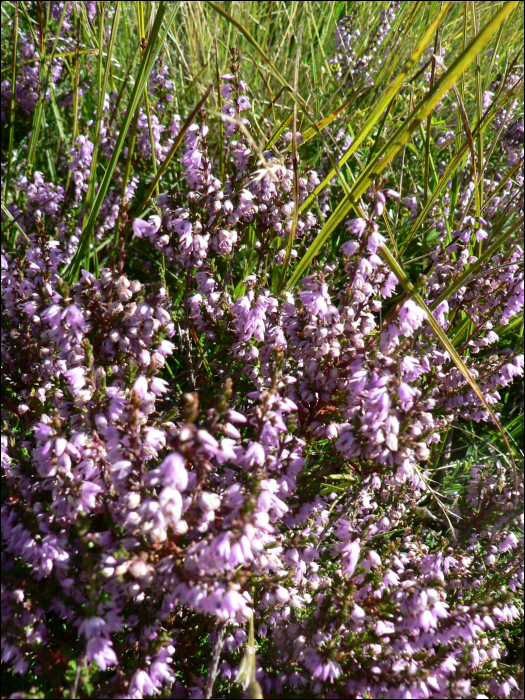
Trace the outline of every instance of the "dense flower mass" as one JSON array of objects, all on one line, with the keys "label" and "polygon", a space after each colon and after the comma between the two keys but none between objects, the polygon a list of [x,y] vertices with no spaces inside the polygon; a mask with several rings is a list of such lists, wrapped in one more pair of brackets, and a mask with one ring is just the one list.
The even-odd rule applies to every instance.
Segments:
[{"label": "dense flower mass", "polygon": [[[485,206],[480,210],[479,181],[470,161],[447,182],[431,203],[395,170],[387,179],[377,177],[295,288],[281,283],[322,229],[344,191],[330,173],[334,160],[325,141],[319,158],[311,158],[296,125],[281,128],[273,142],[257,147],[253,94],[242,77],[239,50],[231,49],[229,72],[219,77],[220,112],[200,110],[191,122],[180,116],[176,88],[162,56],[155,61],[121,153],[116,151],[125,96],[114,90],[93,99],[103,110],[81,117],[73,139],[57,144],[58,170],[25,168],[22,156],[12,168],[2,218],[5,234],[1,260],[3,401],[2,406],[2,660],[12,678],[50,679],[39,697],[237,697],[243,689],[251,697],[396,698],[521,697],[524,683],[512,644],[522,619],[523,553],[523,483],[517,447],[510,456],[494,428],[488,451],[457,463],[450,450],[463,450],[460,432],[480,435],[517,395],[524,362],[515,330],[523,311],[523,118],[519,103],[500,103],[522,77],[513,74],[484,94],[484,107],[495,119],[493,158],[484,164]],[[334,82],[370,91],[375,71],[401,39],[390,32],[403,3],[395,2],[382,12],[363,44],[353,16],[337,23]],[[65,58],[41,68],[41,55],[20,27],[19,60],[32,62],[2,89],[2,119],[8,128],[14,108],[28,115],[56,96]],[[83,15],[94,26],[103,21],[101,3],[50,3],[48,19],[63,54],[77,45],[77,23]],[[400,221],[411,285],[388,263],[393,231]],[[344,114],[323,130],[343,153],[352,145]],[[143,200],[154,173],[169,162],[172,186],[152,187]],[[408,232],[423,215],[424,246],[410,248]],[[86,227],[100,192],[105,193],[91,231]],[[27,12],[37,14],[42,3],[28,3]],[[113,160],[112,181],[100,189]],[[30,697],[14,689],[10,697]]]}]

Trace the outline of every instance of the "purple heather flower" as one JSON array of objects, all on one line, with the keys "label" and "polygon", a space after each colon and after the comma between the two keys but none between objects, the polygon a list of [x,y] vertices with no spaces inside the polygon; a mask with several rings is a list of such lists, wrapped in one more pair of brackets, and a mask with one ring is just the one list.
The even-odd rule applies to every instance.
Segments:
[{"label": "purple heather flower", "polygon": [[358,541],[354,541],[344,545],[341,549],[343,553],[343,569],[348,578],[351,578],[354,574],[360,554],[360,545]]},{"label": "purple heather flower", "polygon": [[359,244],[354,241],[350,240],[341,245],[341,251],[345,254],[349,256],[353,256],[356,251],[359,247]]},{"label": "purple heather flower", "polygon": [[163,461],[159,469],[162,475],[162,483],[176,488],[180,491],[185,491],[188,485],[188,473],[186,470],[183,458],[178,453],[170,453]]},{"label": "purple heather flower", "polygon": [[[49,660],[53,644],[45,621],[57,615],[85,642],[91,680],[114,697],[203,696],[206,679],[196,661],[188,657],[189,689],[174,677],[169,628],[183,646],[189,638],[183,619],[191,614],[201,632],[200,652],[208,654],[218,638],[217,622],[228,622],[219,673],[231,681],[249,638],[242,626],[253,617],[263,645],[257,650],[256,671],[265,696],[281,696],[286,688],[305,687],[315,696],[330,697],[341,674],[350,679],[337,691],[352,697],[459,697],[471,695],[470,678],[494,677],[480,692],[497,696],[520,695],[510,669],[491,665],[505,654],[501,636],[520,614],[512,602],[488,602],[471,591],[522,590],[522,500],[506,464],[490,460],[472,467],[453,515],[470,520],[468,537],[458,542],[446,531],[423,542],[418,528],[411,528],[415,506],[428,491],[425,462],[452,425],[490,418],[435,337],[422,326],[427,315],[411,298],[397,310],[384,300],[395,296],[399,282],[378,254],[386,242],[375,219],[398,194],[378,180],[367,196],[366,216],[346,222],[349,238],[335,254],[318,261],[298,292],[271,293],[268,264],[282,265],[292,224],[294,176],[288,131],[278,141],[282,162],[267,151],[263,170],[240,122],[251,132],[248,91],[234,50],[231,74],[223,77],[222,171],[217,171],[216,145],[203,112],[185,134],[182,154],[171,163],[186,183],[157,197],[149,220],[129,220],[139,247],[95,274],[84,269],[69,287],[60,278],[79,246],[94,152],[95,122],[79,123],[80,134],[69,154],[70,193],[39,171],[12,181],[6,207],[26,236],[10,233],[2,257],[2,363],[10,396],[3,407],[2,468],[10,496],[2,504],[4,627],[2,659],[17,673]],[[479,331],[468,346],[468,365],[496,410],[506,387],[523,374],[523,360],[507,332],[502,346],[498,332],[521,313],[524,299],[522,248],[510,239],[434,313],[442,327],[466,312]],[[500,188],[500,149],[483,170],[488,196],[483,219],[470,215],[475,185],[468,175],[455,198],[446,187],[425,221],[440,234],[426,253],[430,267],[424,298],[431,305],[475,259],[471,249],[514,204],[521,174]],[[138,210],[139,176],[148,179],[153,153],[160,165],[181,129],[181,118],[173,114],[173,83],[166,61],[156,60],[148,82],[150,114],[139,108],[134,154],[123,150],[93,229],[95,247],[115,238],[120,215]],[[368,90],[399,36],[380,49],[400,6],[395,1],[379,13],[362,40],[350,17],[338,22],[334,77]],[[39,54],[27,36],[27,18],[20,16],[16,85],[3,78],[3,117],[8,117],[11,89],[17,108],[31,115],[41,93]],[[97,161],[102,174],[113,155],[127,96],[103,95]],[[59,53],[50,66],[49,90],[58,85],[61,54],[77,47],[73,3],[49,3],[50,29],[56,29],[64,11]],[[298,212],[296,241],[308,248],[332,209],[335,183],[317,194],[319,210]],[[523,122],[502,108],[494,118],[510,168],[521,159]],[[344,464],[346,495],[331,487],[314,490],[308,476],[326,450]],[[331,166],[325,152],[314,170],[299,162],[299,206],[316,190]],[[179,310],[149,259],[164,257],[167,278],[185,279]],[[114,648],[117,638],[138,651],[136,667],[106,674],[118,661]],[[330,131],[336,148],[345,153],[352,140],[343,127]],[[507,92],[519,80],[518,66],[490,88]],[[196,343],[187,376],[173,377],[171,371]],[[140,282],[127,278],[126,268],[140,262],[140,249],[146,256]],[[14,132],[19,165],[24,171],[23,123]],[[402,193],[413,218],[421,209],[421,196]],[[450,213],[458,230],[449,245],[442,210]],[[185,411],[178,380],[196,393]],[[423,60],[420,81],[430,81],[430,52]],[[130,158],[135,172],[122,192],[125,164]],[[248,242],[253,261],[240,279]],[[361,655],[340,654],[348,645],[364,649]],[[86,15],[96,17],[97,3],[85,3]],[[254,580],[254,611],[246,583]],[[208,363],[218,380],[207,383]],[[441,145],[454,134],[443,129]],[[282,247],[270,252],[272,236]],[[27,4],[33,22],[37,4]]]},{"label": "purple heather flower", "polygon": [[112,647],[113,645],[111,641],[103,637],[93,637],[88,640],[86,649],[88,660],[95,660],[100,670],[104,672],[110,666],[117,665],[118,661],[117,657]]},{"label": "purple heather flower", "polygon": [[161,224],[161,218],[157,215],[151,215],[148,222],[139,219],[135,219],[132,224],[132,228],[134,233],[136,237],[141,238],[145,237],[147,238],[152,236],[158,232],[160,228]]},{"label": "purple heather flower", "polygon": [[137,698],[142,698],[157,694],[158,690],[156,686],[155,686],[147,672],[143,670],[139,670],[134,673],[129,686],[130,697]]},{"label": "purple heather flower", "polygon": [[342,672],[341,666],[337,662],[330,660],[324,660],[318,651],[312,648],[305,648],[303,654],[304,652],[305,665],[312,674],[313,678],[319,678],[326,681],[332,682],[340,676]]},{"label": "purple heather flower", "polygon": [[146,377],[141,374],[135,381],[133,386],[133,390],[137,395],[140,399],[144,399],[149,387],[148,386],[148,381]]},{"label": "purple heather flower", "polygon": [[403,402],[411,402],[414,398],[416,394],[415,390],[411,387],[407,383],[401,382],[398,387],[398,393],[399,399]]},{"label": "purple heather flower", "polygon": [[353,234],[360,238],[367,227],[367,223],[364,219],[358,218],[357,219],[349,220],[346,224],[347,230]]},{"label": "purple heather flower", "polygon": [[237,105],[240,111],[243,111],[251,109],[251,105],[249,100],[246,96],[242,95],[237,99]]},{"label": "purple heather flower", "polygon": [[81,389],[86,385],[85,369],[82,367],[76,367],[66,371],[64,374],[73,392],[76,392]]},{"label": "purple heather flower", "polygon": [[94,483],[90,482],[84,482],[81,487],[81,495],[79,500],[79,504],[86,513],[87,513],[95,509],[96,505],[96,498],[98,494],[102,492],[102,487]]},{"label": "purple heather flower", "polygon": [[83,316],[80,310],[75,304],[68,306],[64,312],[63,316],[72,329],[86,331],[87,327]]},{"label": "purple heather flower", "polygon": [[382,235],[377,232],[372,232],[369,236],[367,242],[367,248],[370,253],[374,255],[376,254],[378,248],[384,247],[385,243],[385,239]]},{"label": "purple heather flower", "polygon": [[422,309],[412,300],[408,299],[403,305],[399,313],[399,321],[400,319],[399,330],[403,335],[410,336],[421,326],[426,318],[426,312]]}]

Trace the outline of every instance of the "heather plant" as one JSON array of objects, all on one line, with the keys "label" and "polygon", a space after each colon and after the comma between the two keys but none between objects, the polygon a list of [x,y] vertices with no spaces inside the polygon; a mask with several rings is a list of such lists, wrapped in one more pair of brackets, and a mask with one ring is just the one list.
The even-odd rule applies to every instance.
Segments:
[{"label": "heather plant", "polygon": [[3,698],[288,697],[355,698],[517,698],[523,695],[523,5],[519,3],[74,2],[2,3],[2,638]]}]

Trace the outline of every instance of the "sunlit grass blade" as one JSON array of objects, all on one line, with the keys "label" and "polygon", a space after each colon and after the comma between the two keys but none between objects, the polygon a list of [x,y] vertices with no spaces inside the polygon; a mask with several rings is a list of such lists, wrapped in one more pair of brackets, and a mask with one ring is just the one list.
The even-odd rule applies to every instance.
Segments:
[{"label": "sunlit grass blade", "polygon": [[[151,152],[151,163],[154,176],[157,172],[157,166],[155,148],[155,144],[152,125],[151,112],[149,101],[147,82],[144,87],[144,102],[147,118]],[[137,4],[137,11],[139,28],[139,32],[141,39],[141,43],[146,41],[146,34],[144,16],[144,3],[140,0]],[[156,186],[156,193],[158,196],[158,186]]]},{"label": "sunlit grass blade", "polygon": [[[404,82],[407,75],[417,63],[436,30],[440,26],[452,2],[445,2],[434,21],[425,33],[421,41],[399,74],[386,91],[377,104],[345,154],[338,162],[339,169],[346,163],[376,125],[384,111],[389,105],[399,91]],[[337,173],[333,168],[301,206],[301,212],[307,209],[315,199],[330,182]]]},{"label": "sunlit grass blade", "polygon": [[270,139],[265,145],[263,150],[267,150],[271,149],[279,138],[286,130],[291,123],[293,118],[293,110],[281,123],[275,132]]},{"label": "sunlit grass blade", "polygon": [[113,177],[116,166],[128,132],[129,127],[143,93],[144,87],[158,55],[163,45],[170,27],[182,3],[176,3],[161,33],[161,26],[167,10],[168,3],[164,1],[159,3],[159,6],[153,27],[150,35],[147,49],[140,66],[127,109],[113,153],[98,191],[87,222],[80,238],[78,248],[64,276],[69,283],[73,282],[76,278],[82,260],[88,247],[93,227]]},{"label": "sunlit grass blade", "polygon": [[14,218],[11,213],[7,208],[3,201],[1,203],[1,209],[2,213],[8,221],[10,226],[12,225],[29,243],[29,239],[26,234]]},{"label": "sunlit grass blade", "polygon": [[381,256],[387,263],[398,279],[405,292],[426,312],[428,324],[443,347],[448,353],[452,361],[467,381],[472,390],[490,415],[494,423],[500,432],[508,450],[514,469],[514,478],[517,479],[516,469],[512,455],[513,451],[503,428],[500,422],[485,397],[483,393],[469,371],[453,344],[434,317],[431,310],[409,280],[400,265],[391,254],[385,246],[379,250]]},{"label": "sunlit grass blade", "polygon": [[[407,121],[408,125],[403,125],[385,147],[373,166],[370,173],[364,173],[360,179],[370,181],[383,172],[386,167],[409,139],[412,134],[433,110],[439,101],[454,84],[463,72],[488,42],[492,36],[498,29],[512,10],[516,3],[507,1],[444,74]],[[358,189],[364,191],[369,182],[364,188],[362,184]]]},{"label": "sunlit grass blade", "polygon": [[[70,58],[78,53],[76,51],[72,51],[60,52],[56,51],[54,55],[55,60],[56,59]],[[40,58],[32,58],[21,62],[17,62],[17,66],[20,68],[31,65],[37,62],[40,62]],[[88,54],[97,52],[97,48],[84,48],[78,52],[79,55]],[[11,67],[7,66],[0,70],[0,74],[6,72]],[[46,62],[50,62],[50,57],[46,57]]]},{"label": "sunlit grass blade", "polygon": [[243,655],[235,681],[246,691],[248,691],[248,696],[254,699],[263,698],[262,690],[256,679],[256,663],[255,646],[254,623],[253,612],[249,624],[249,635],[244,656]]},{"label": "sunlit grass blade", "polygon": [[309,266],[329,237],[346,216],[351,208],[356,204],[354,199],[346,198],[341,201],[311,245],[302,257],[286,287],[287,291],[291,291],[293,288],[302,277]]},{"label": "sunlit grass blade", "polygon": [[454,62],[447,72],[442,75],[440,79],[403,125],[399,129],[360,176],[352,188],[351,192],[342,200],[297,266],[287,286],[288,291],[292,289],[302,277],[306,269],[322,247],[333,230],[340,224],[368,187],[385,169],[409,139],[411,135],[434,109],[436,105],[457,80],[467,66],[471,63],[501,25],[517,3],[507,1],[487,24],[479,34]]}]

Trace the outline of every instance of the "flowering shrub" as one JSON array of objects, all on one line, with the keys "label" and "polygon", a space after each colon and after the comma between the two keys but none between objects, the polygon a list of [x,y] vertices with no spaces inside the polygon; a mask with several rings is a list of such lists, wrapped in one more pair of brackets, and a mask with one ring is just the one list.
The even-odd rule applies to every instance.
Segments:
[{"label": "flowering shrub", "polygon": [[[158,58],[98,214],[78,277],[72,273],[99,183],[115,151],[125,97],[115,91],[102,96],[102,114],[89,114],[68,150],[62,142],[57,171],[25,169],[23,154],[11,168],[2,211],[6,231],[2,256],[3,477],[2,656],[15,697],[238,697],[241,688],[252,697],[520,697],[524,678],[515,654],[523,579],[523,486],[518,450],[510,456],[491,424],[490,406],[502,421],[524,364],[515,328],[523,307],[522,193],[523,104],[497,101],[523,78],[512,72],[485,94],[485,109],[494,114],[493,147],[483,166],[485,207],[480,211],[473,155],[422,215],[426,241],[416,257],[414,294],[406,290],[384,254],[399,226],[399,247],[427,203],[406,175],[399,188],[401,163],[395,160],[390,175],[377,178],[296,287],[281,288],[289,259],[293,267],[321,232],[344,191],[335,179],[320,193],[333,159],[327,141],[316,165],[296,127],[281,130],[268,148],[257,147],[252,94],[242,77],[240,52],[233,48],[229,71],[220,78],[220,120],[201,109],[188,124],[177,112],[168,67]],[[383,12],[364,46],[347,17],[336,28],[335,83],[373,89],[375,52],[400,40],[388,36],[402,2]],[[35,60],[29,72],[17,74],[15,89],[4,79],[2,117],[8,130],[12,108],[30,114],[56,97],[42,93],[40,63]],[[75,22],[82,12],[95,25],[104,16],[96,3],[51,3],[49,21],[66,48],[75,45]],[[475,461],[450,459],[452,432],[471,429],[491,438],[491,451]],[[170,164],[175,186],[160,185],[145,211],[137,209],[152,176],[172,154],[182,133],[182,147]],[[343,153],[353,144],[344,114],[324,131]],[[19,59],[41,57],[19,26]],[[448,350],[429,322],[431,313],[452,344]],[[439,115],[452,111],[453,94],[438,105]],[[48,90],[58,89],[60,58]],[[462,369],[463,364],[484,397],[483,403]],[[505,242],[485,254],[503,232]],[[26,3],[31,14],[43,3]]]}]

